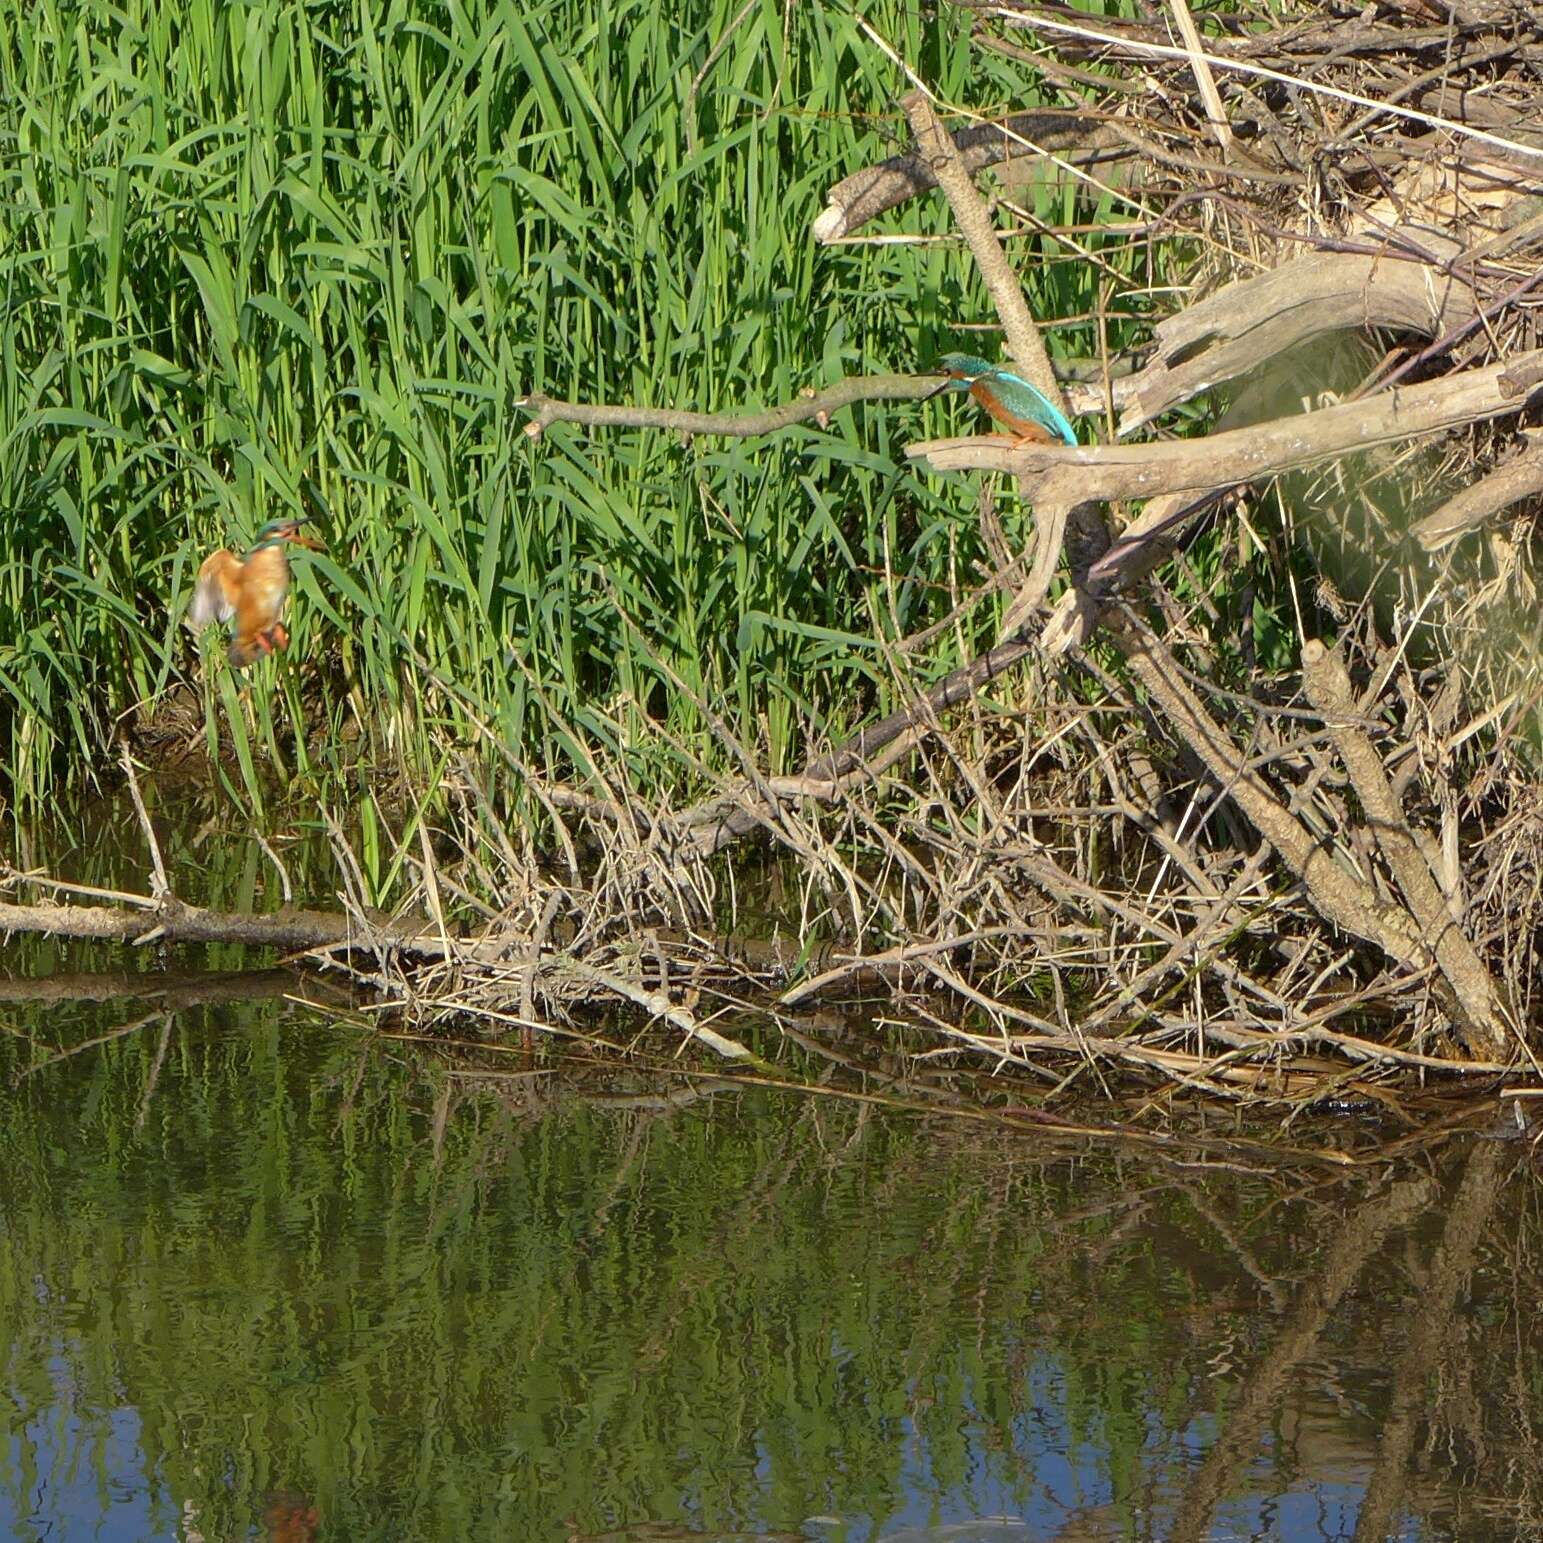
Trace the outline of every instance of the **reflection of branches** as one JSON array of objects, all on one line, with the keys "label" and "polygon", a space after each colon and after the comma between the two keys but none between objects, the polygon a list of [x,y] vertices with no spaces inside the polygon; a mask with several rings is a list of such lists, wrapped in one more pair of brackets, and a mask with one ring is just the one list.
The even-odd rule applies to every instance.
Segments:
[{"label": "reflection of branches", "polygon": [[38,1072],[67,1059],[115,1040],[133,1035],[148,1025],[162,1020],[166,1015],[157,1011],[56,1052],[17,1073],[15,1079],[18,1084]]},{"label": "reflection of branches", "polygon": [[1357,1543],[1388,1538],[1405,1489],[1418,1418],[1423,1406],[1427,1381],[1445,1346],[1456,1299],[1473,1270],[1477,1246],[1501,1189],[1500,1174],[1508,1149],[1496,1140],[1475,1141],[1463,1176],[1447,1210],[1447,1222],[1430,1271],[1424,1280],[1407,1345],[1395,1377],[1388,1415],[1383,1425],[1376,1466],[1362,1504],[1355,1535]]},{"label": "reflection of branches", "polygon": [[161,1033],[134,1125],[136,1132],[141,1130],[148,1116],[169,1046],[175,1015],[169,1012],[162,1015],[162,1026]]},{"label": "reflection of branches", "polygon": [[1398,1182],[1389,1192],[1374,1195],[1346,1219],[1316,1278],[1304,1284],[1293,1312],[1270,1352],[1251,1374],[1238,1403],[1185,1492],[1169,1537],[1177,1543],[1204,1537],[1214,1508],[1237,1472],[1257,1449],[1259,1433],[1278,1404],[1289,1373],[1313,1350],[1333,1310],[1390,1231],[1409,1222],[1430,1203],[1433,1193],[1427,1179]]},{"label": "reflection of branches", "polygon": [[278,968],[243,971],[211,971],[183,970],[149,971],[117,970],[61,974],[35,979],[0,979],[0,1003],[34,1004],[72,1002],[96,1002],[125,999],[154,999],[161,1008],[170,1011],[287,995],[296,989],[296,978],[292,971]]}]

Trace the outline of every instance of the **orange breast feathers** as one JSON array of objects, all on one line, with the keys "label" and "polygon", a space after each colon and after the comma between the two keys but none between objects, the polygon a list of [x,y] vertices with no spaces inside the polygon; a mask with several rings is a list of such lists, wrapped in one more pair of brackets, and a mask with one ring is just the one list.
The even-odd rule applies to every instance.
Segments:
[{"label": "orange breast feathers", "polygon": [[1045,424],[1033,418],[1023,416],[1009,408],[999,391],[995,390],[990,379],[982,377],[972,383],[969,394],[984,407],[989,414],[1010,429],[1021,442],[1052,443],[1058,438]]},{"label": "orange breast feathers", "polygon": [[201,565],[185,621],[194,632],[213,622],[234,622],[230,661],[239,666],[288,643],[287,635],[276,622],[289,588],[290,569],[281,544],[255,549],[244,562],[225,548],[213,553]]}]

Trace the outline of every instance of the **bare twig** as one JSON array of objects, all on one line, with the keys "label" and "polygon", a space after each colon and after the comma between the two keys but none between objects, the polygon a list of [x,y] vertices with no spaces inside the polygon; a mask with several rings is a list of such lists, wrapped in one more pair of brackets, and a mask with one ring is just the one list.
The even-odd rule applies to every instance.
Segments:
[{"label": "bare twig", "polygon": [[601,427],[648,427],[693,434],[747,437],[771,434],[810,420],[822,423],[831,413],[863,401],[900,401],[922,399],[940,384],[940,377],[897,375],[851,377],[819,391],[810,390],[791,401],[770,408],[718,413],[621,405],[572,403],[533,392],[516,403],[534,415],[523,431],[528,437],[539,439],[547,426],[558,421]]},{"label": "bare twig", "polygon": [[152,864],[152,898],[157,901],[170,893],[167,877],[158,842],[143,800],[129,747],[126,741],[120,741],[120,763],[124,770],[132,801],[147,843]]},{"label": "bare twig", "polygon": [[1216,138],[1224,153],[1231,148],[1233,137],[1198,30],[1185,0],[1169,0],[1169,5],[1188,54],[1206,116]]}]

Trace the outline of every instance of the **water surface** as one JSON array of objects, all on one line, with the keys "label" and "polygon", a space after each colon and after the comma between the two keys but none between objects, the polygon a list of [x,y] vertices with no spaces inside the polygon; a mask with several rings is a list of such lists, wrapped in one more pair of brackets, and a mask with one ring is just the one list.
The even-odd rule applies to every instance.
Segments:
[{"label": "water surface", "polygon": [[[773,1533],[816,1540],[1510,1539],[1541,1535],[1537,1186],[1528,1142],[1463,1136],[1355,1167],[1086,1144],[801,1093],[705,1091],[501,1056],[471,1068],[345,1027],[283,1000],[284,975],[233,978],[219,1005],[187,1008],[131,960],[132,999],[0,1003],[0,1537],[20,1539],[447,1539],[684,1538]],[[26,955],[28,976],[82,963],[80,950]]]}]

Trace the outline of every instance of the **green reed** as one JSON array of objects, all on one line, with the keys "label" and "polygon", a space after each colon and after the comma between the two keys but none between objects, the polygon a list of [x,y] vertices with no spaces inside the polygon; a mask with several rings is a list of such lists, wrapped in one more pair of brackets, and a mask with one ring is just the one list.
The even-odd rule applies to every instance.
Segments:
[{"label": "green reed", "polygon": [[[540,763],[573,764],[579,742],[631,753],[644,784],[682,775],[661,750],[634,751],[645,718],[694,756],[717,757],[697,697],[777,766],[794,759],[809,728],[838,731],[885,702],[889,676],[873,632],[911,630],[940,612],[949,575],[976,554],[972,497],[960,485],[893,476],[900,445],[949,409],[872,405],[764,442],[553,428],[538,446],[522,435],[524,393],[709,408],[774,401],[852,372],[915,368],[992,311],[958,247],[814,247],[807,232],[831,182],[903,143],[899,77],[842,5],[702,0],[685,11],[646,0],[286,5],[0,3],[0,491],[0,766],[21,803],[92,775],[121,722],[191,684],[250,792],[269,771],[313,780],[339,766],[349,736],[413,774],[432,766],[435,743],[485,748],[472,719]],[[233,679],[211,642],[202,659],[177,618],[201,554],[305,505],[306,477],[323,489],[329,556],[300,559],[291,655]],[[867,16],[948,98],[1005,105],[1034,99],[1021,67],[983,63],[956,26],[922,21],[903,0],[882,0]],[[1033,238],[1014,247],[1041,315],[1087,311],[1099,273]],[[1096,200],[1039,194],[1044,216],[1099,217]],[[906,228],[946,231],[946,208],[907,210]],[[985,640],[991,616],[939,650]]]}]

